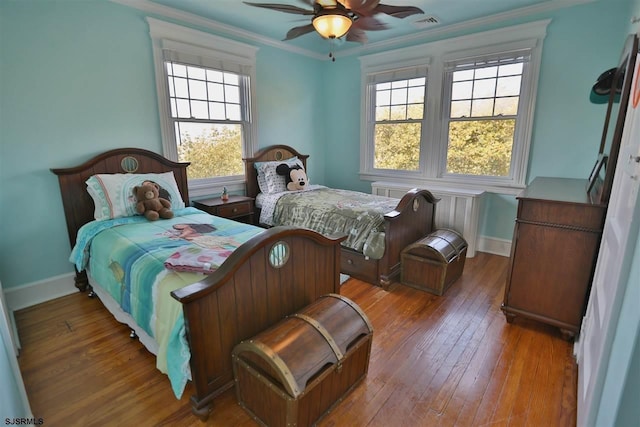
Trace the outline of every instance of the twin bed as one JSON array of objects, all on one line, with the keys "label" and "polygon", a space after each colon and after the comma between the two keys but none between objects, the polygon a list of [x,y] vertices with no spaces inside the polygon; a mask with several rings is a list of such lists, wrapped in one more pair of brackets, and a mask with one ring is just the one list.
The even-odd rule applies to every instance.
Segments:
[{"label": "twin bed", "polygon": [[[129,324],[152,353],[172,348],[168,353],[158,354],[158,369],[164,362],[174,391],[179,395],[185,380],[180,363],[187,360],[194,391],[191,401],[193,413],[206,420],[216,396],[234,385],[230,352],[236,344],[267,328],[286,316],[310,304],[322,295],[339,292],[340,238],[329,238],[308,230],[285,227],[276,227],[266,230],[246,225],[207,215],[192,208],[176,209],[174,219],[149,222],[143,217],[124,217],[94,221],[97,206],[87,189],[86,181],[93,176],[119,174],[149,174],[173,173],[180,200],[173,199],[173,205],[189,205],[186,163],[175,163],[147,150],[131,148],[108,151],[76,167],[51,170],[58,175],[69,237],[76,262],[76,286],[82,290],[92,287],[104,302],[115,300],[118,304],[110,308],[118,320]],[[236,244],[240,244],[212,274],[204,275],[192,272],[171,271],[163,268],[168,259],[179,250],[192,247],[184,236],[180,237],[173,225],[205,223],[214,235],[204,238],[219,245],[221,238],[228,240],[236,236]],[[145,234],[137,234],[140,227],[151,227],[151,233],[162,238],[156,243]],[[134,229],[134,246],[124,246],[126,228]],[[97,221],[104,230],[91,239],[86,230],[94,227]],[[153,302],[161,308],[145,308],[144,300]],[[87,253],[81,246],[89,250],[88,269],[82,269]],[[107,282],[103,285],[93,277],[93,273]],[[108,199],[106,204],[116,205],[116,197]],[[104,240],[107,246],[98,247],[99,240]],[[150,247],[154,249],[149,254],[142,250]],[[107,259],[98,259],[101,251]],[[168,281],[166,276],[173,276],[174,281]],[[164,318],[167,312],[172,320]],[[233,232],[243,230],[240,235]]]},{"label": "twin bed", "polygon": [[[400,200],[361,193],[319,188],[313,191],[300,191],[288,192],[276,185],[265,186],[261,174],[266,172],[268,182],[270,170],[281,163],[298,164],[306,170],[308,155],[301,154],[291,147],[284,145],[274,145],[258,151],[253,157],[245,159],[245,175],[247,183],[247,195],[255,198],[259,207],[266,205],[272,212],[267,217],[274,221],[266,225],[287,225],[308,227],[325,234],[330,231],[339,229],[348,235],[341,247],[341,271],[351,276],[386,288],[400,277],[401,251],[407,246],[433,231],[437,199],[429,191],[414,189],[407,192]],[[260,211],[261,223],[266,219]],[[274,197],[277,201],[268,200]]]},{"label": "twin bed", "polygon": [[[105,152],[76,167],[51,170],[58,176],[76,275],[76,286],[83,291],[91,287],[118,320],[129,325],[148,349],[157,356],[157,368],[167,374],[175,395],[180,397],[188,380],[193,382],[192,411],[204,420],[213,408],[213,399],[233,385],[231,353],[236,344],[255,335],[328,293],[340,293],[340,272],[383,286],[388,285],[399,273],[401,249],[431,231],[436,199],[427,191],[411,191],[381,218],[377,235],[384,245],[380,258],[374,259],[345,244],[351,236],[321,234],[309,229],[291,226],[257,227],[213,216],[190,207],[187,183],[187,163],[172,162],[155,153],[135,148],[124,148]],[[131,187],[149,179],[159,184],[171,200],[174,219],[150,221],[134,213]],[[288,146],[274,146],[260,151],[246,161],[247,195],[258,198],[258,166],[296,157],[306,169],[306,157]]]}]

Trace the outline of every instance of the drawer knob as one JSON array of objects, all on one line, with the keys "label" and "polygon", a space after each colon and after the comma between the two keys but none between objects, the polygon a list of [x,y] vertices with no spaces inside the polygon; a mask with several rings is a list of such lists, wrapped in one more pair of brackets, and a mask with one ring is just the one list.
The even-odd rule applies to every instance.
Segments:
[{"label": "drawer knob", "polygon": [[233,208],[232,212],[233,210],[233,213],[235,213],[239,210],[237,208]]},{"label": "drawer knob", "polygon": [[352,265],[353,263],[354,262],[350,259],[348,259],[347,262],[347,264]]}]

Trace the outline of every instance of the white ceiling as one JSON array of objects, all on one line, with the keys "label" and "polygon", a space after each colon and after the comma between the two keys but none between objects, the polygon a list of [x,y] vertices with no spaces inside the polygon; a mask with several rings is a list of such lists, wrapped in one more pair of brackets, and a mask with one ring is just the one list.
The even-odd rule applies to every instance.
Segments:
[{"label": "white ceiling", "polygon": [[[508,19],[528,16],[533,14],[589,2],[595,0],[380,0],[381,4],[392,6],[414,6],[423,10],[425,14],[417,14],[401,19],[378,13],[375,17],[385,23],[387,28],[380,31],[366,31],[369,41],[366,46],[341,40],[336,41],[332,49],[337,52],[373,46],[427,33],[447,33],[484,24],[497,23]],[[112,0],[117,2],[155,13],[218,29],[222,27],[238,35],[260,40],[302,53],[324,55],[329,51],[329,41],[322,39],[317,33],[312,32],[291,40],[283,41],[289,29],[310,23],[310,16],[292,14],[251,6],[240,0]],[[250,0],[255,3],[268,3],[290,5],[305,9],[312,10],[311,0]],[[437,24],[427,22],[435,17]],[[367,2],[373,0],[349,0]]]}]

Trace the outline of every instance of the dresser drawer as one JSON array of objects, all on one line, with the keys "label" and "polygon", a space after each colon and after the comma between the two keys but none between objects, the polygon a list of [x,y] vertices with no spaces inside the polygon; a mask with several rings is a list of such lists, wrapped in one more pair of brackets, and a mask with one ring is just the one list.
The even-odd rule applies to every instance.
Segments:
[{"label": "dresser drawer", "polygon": [[518,214],[518,220],[525,222],[532,222],[584,228],[597,230],[601,230],[603,224],[605,211],[602,207],[550,201],[530,200],[526,199],[519,201]]},{"label": "dresser drawer", "polygon": [[227,218],[231,218],[235,217],[249,214],[253,212],[253,201],[246,201],[223,206],[219,206],[217,209],[217,215]]}]

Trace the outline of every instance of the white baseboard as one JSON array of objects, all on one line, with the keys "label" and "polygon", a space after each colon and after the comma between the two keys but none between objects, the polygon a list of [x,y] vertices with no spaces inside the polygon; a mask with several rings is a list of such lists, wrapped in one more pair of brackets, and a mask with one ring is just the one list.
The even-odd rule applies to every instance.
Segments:
[{"label": "white baseboard", "polygon": [[502,256],[509,257],[511,252],[511,240],[495,238],[494,237],[480,236],[478,239],[478,245],[477,250],[482,252],[489,253]]},{"label": "white baseboard", "polygon": [[18,287],[6,288],[4,292],[8,309],[12,312],[70,294],[78,291],[75,285],[75,273],[69,273],[42,280]]}]

